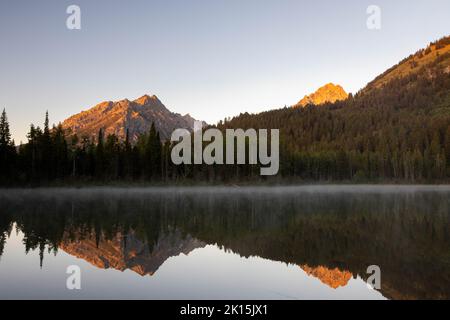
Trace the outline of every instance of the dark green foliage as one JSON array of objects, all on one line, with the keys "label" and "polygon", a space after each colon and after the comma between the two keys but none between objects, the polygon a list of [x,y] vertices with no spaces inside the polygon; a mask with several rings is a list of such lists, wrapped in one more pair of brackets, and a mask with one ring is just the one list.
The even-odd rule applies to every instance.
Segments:
[{"label": "dark green foliage", "polygon": [[9,126],[5,110],[3,112],[0,121],[0,185],[21,185],[25,184],[40,185],[55,182],[84,182],[97,182],[142,180],[147,181],[158,181],[168,176],[169,166],[167,162],[170,151],[170,144],[165,147],[166,153],[163,173],[162,152],[162,146],[159,134],[153,125],[149,133],[140,137],[139,143],[133,146],[130,142],[128,134],[125,141],[121,142],[115,134],[109,134],[105,139],[103,130],[99,131],[96,141],[87,137],[67,136],[60,124],[50,129],[49,125],[48,114],[46,113],[43,131],[32,124],[27,135],[28,143],[20,146],[16,149],[10,137]]},{"label": "dark green foliage", "polygon": [[448,181],[450,168],[449,164],[450,134],[450,75],[443,71],[436,61],[417,74],[393,80],[383,87],[364,90],[344,101],[319,107],[287,108],[252,115],[245,113],[219,125],[220,129],[231,128],[280,128],[280,175],[286,177],[309,180],[354,180],[371,181],[375,180],[422,181]]},{"label": "dark green foliage", "polygon": [[16,163],[16,153],[14,143],[11,139],[10,129],[5,109],[4,108],[0,117],[0,184],[7,184],[11,183],[15,173],[14,171]]}]

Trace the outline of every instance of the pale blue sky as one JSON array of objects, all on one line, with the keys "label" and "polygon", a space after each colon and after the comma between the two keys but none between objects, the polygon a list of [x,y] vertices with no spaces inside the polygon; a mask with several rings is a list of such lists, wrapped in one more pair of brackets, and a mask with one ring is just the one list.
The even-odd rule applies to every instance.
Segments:
[{"label": "pale blue sky", "polygon": [[[41,124],[46,110],[50,110],[50,121],[56,123],[71,115],[105,100],[134,99],[144,94],[156,94],[170,110],[205,120],[210,123],[247,111],[256,112],[293,104],[305,95],[328,82],[340,83],[348,92],[355,92],[384,70],[428,43],[450,33],[450,1],[446,0],[370,0],[319,0],[311,1],[289,0],[169,0],[154,1],[84,0],[1,0],[0,8],[0,108],[6,107],[16,142],[24,140],[30,123]],[[382,27],[380,31],[368,30],[366,26],[366,7],[371,4],[379,5],[382,11]],[[82,30],[68,30],[66,26],[66,7],[74,3],[81,7]]]}]

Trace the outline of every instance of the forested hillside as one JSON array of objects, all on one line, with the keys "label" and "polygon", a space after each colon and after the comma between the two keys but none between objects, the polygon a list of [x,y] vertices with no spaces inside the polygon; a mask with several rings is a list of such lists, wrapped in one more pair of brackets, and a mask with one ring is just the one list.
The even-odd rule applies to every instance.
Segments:
[{"label": "forested hillside", "polygon": [[340,101],[320,107],[310,106],[306,108],[288,108],[255,114],[242,114],[221,125],[222,128],[279,128],[281,143],[280,155],[281,175],[306,179],[323,180],[374,180],[395,179],[408,181],[449,180],[450,173],[450,37],[446,37],[432,44],[426,49],[414,54],[383,74],[358,93],[344,101]]}]

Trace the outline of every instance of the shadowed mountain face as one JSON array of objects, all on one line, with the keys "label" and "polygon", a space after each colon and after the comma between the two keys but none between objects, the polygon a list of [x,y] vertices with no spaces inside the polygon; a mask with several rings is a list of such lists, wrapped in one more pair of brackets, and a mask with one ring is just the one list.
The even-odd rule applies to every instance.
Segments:
[{"label": "shadowed mountain face", "polygon": [[293,107],[304,107],[308,105],[321,105],[327,103],[333,103],[337,101],[344,100],[349,96],[345,91],[340,85],[336,85],[332,83],[328,83],[320,88],[315,92],[311,94],[306,96]]},{"label": "shadowed mountain face", "polygon": [[373,188],[358,186],[356,192],[349,187],[261,188],[135,189],[108,189],[6,191],[0,194],[0,254],[14,224],[24,235],[24,251],[39,250],[42,262],[45,268],[44,252],[60,249],[101,268],[130,269],[140,274],[152,274],[170,257],[212,244],[246,257],[255,256],[299,266],[309,275],[316,278],[331,289],[344,287],[353,276],[368,280],[367,266],[378,265],[381,271],[381,294],[392,299],[450,299],[450,190],[446,188],[391,187],[381,186]]},{"label": "shadowed mountain face", "polygon": [[192,131],[195,119],[188,114],[183,116],[179,114],[169,111],[155,95],[151,96],[145,95],[133,101],[126,99],[117,102],[107,101],[99,104],[88,110],[72,116],[62,123],[63,127],[67,129],[69,133],[76,134],[80,137],[86,136],[96,138],[100,129],[105,130],[105,137],[109,134],[115,134],[121,139],[125,139],[128,128],[130,141],[136,141],[139,135],[149,132],[152,123],[154,123],[163,140],[169,139],[172,132],[178,128],[184,128]]}]

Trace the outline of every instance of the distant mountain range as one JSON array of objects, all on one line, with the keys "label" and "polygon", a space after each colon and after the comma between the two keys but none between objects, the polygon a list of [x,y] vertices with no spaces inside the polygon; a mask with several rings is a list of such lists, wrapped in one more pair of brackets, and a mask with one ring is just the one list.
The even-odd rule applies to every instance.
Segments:
[{"label": "distant mountain range", "polygon": [[[87,110],[72,116],[62,123],[68,134],[75,134],[79,136],[96,137],[100,129],[104,130],[104,135],[113,134],[124,140],[128,129],[130,140],[135,142],[139,135],[148,132],[153,122],[163,141],[169,139],[172,132],[177,128],[184,128],[192,131],[195,119],[188,114],[184,115],[172,112],[154,95],[145,95],[133,101],[126,99],[118,101],[105,101]],[[367,94],[375,89],[382,89],[392,81],[410,76],[426,77],[431,80],[435,75],[436,70],[448,74],[450,73],[450,60],[448,56],[450,52],[449,37],[446,37],[411,55],[378,76],[360,91],[360,95]],[[310,105],[320,106],[345,100],[350,96],[339,84],[328,83],[318,89],[313,93],[306,95],[292,107],[298,108]],[[433,64],[433,68],[428,67]]]},{"label": "distant mountain range", "polygon": [[184,128],[192,131],[195,119],[188,114],[182,115],[172,112],[154,95],[145,95],[133,101],[126,99],[114,102],[112,101],[105,101],[87,110],[72,116],[64,121],[62,125],[70,135],[77,134],[80,138],[86,136],[91,138],[97,136],[100,129],[103,129],[106,137],[109,134],[114,134],[124,140],[128,129],[130,141],[136,141],[138,136],[149,131],[153,122],[163,141],[169,139],[172,132],[178,128]]},{"label": "distant mountain range", "polygon": [[[118,101],[104,101],[87,110],[71,116],[63,121],[62,125],[68,135],[76,135],[80,138],[85,137],[96,138],[100,129],[104,129],[104,135],[115,134],[119,139],[124,140],[128,129],[130,141],[135,142],[139,136],[149,131],[153,122],[162,140],[170,139],[170,135],[175,129],[180,128],[187,129],[193,132],[193,127],[196,120],[188,114],[184,115],[172,112],[160,101],[156,95],[144,95],[141,97],[132,101],[125,99]],[[306,96],[292,107],[303,107],[307,105],[321,105],[325,103],[333,102],[346,99],[348,95],[340,85],[330,83],[323,86],[313,93]]]}]

